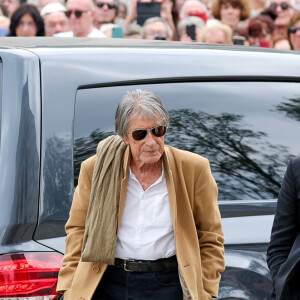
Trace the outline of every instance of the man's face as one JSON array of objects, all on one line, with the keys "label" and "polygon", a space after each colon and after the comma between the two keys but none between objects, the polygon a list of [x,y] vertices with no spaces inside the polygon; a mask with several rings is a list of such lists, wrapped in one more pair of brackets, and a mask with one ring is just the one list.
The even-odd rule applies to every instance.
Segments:
[{"label": "man's face", "polygon": [[153,40],[154,40],[158,37],[163,38],[167,40],[169,40],[166,26],[165,24],[159,21],[158,22],[154,22],[147,25],[146,26],[144,31],[145,33],[144,39]]},{"label": "man's face", "polygon": [[158,125],[164,125],[157,119],[154,123],[152,119],[142,118],[141,120],[140,116],[134,116],[130,121],[128,133],[126,138],[124,138],[125,143],[129,144],[131,151],[133,160],[138,164],[152,164],[158,162],[162,155],[164,151],[164,136],[160,137],[156,137],[150,132],[148,132],[145,138],[138,141],[134,139],[130,133],[135,130],[140,129],[150,129]]},{"label": "man's face", "polygon": [[[80,36],[84,37],[88,35],[91,31],[93,26],[94,15],[94,11],[92,8],[91,2],[88,0],[68,0],[66,6],[67,12],[71,12],[69,19],[70,25],[70,27],[74,34],[74,36]],[[80,15],[76,16],[76,12],[78,15],[78,11]]]},{"label": "man's face", "polygon": [[291,1],[289,0],[272,0],[270,7],[274,9],[277,15],[277,17],[275,20],[275,25],[278,26],[288,26],[289,23],[293,15],[294,11],[294,10],[291,5]]},{"label": "man's face", "polygon": [[62,32],[66,32],[70,30],[69,23],[69,21],[64,12],[54,12],[44,16],[45,32],[45,36],[52,36],[55,34]]},{"label": "man's face", "polygon": [[95,12],[95,18],[96,22],[100,24],[107,23],[113,23],[114,20],[116,16],[117,7],[114,1],[115,0],[96,0],[95,3],[96,7]]},{"label": "man's face", "polygon": [[220,13],[220,18],[222,23],[227,25],[233,28],[235,28],[238,24],[240,20],[241,13],[241,9],[239,7],[235,7],[229,2],[225,3],[224,2],[221,6]]}]

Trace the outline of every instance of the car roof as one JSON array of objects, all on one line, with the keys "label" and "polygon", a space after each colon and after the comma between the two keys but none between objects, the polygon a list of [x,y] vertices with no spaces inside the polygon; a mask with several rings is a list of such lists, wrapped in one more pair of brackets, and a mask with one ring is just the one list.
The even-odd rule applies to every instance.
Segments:
[{"label": "car roof", "polygon": [[72,37],[68,38],[52,37],[2,37],[0,40],[0,48],[40,48],[47,47],[51,48],[64,47],[62,48],[71,47],[126,47],[145,48],[143,47],[152,48],[177,48],[188,49],[186,48],[195,49],[217,49],[224,50],[224,49],[236,51],[263,52],[270,52],[285,53],[299,55],[298,51],[283,51],[270,48],[252,47],[233,45],[215,44],[193,43],[170,41],[158,41],[138,39],[96,38],[76,38]]}]

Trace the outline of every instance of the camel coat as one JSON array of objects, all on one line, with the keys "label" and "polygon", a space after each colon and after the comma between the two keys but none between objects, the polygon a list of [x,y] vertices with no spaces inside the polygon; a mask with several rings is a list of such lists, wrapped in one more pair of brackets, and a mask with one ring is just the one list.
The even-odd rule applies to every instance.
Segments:
[{"label": "camel coat", "polygon": [[[224,239],[219,209],[217,201],[217,186],[211,172],[208,160],[196,154],[171,147],[166,145],[163,157],[164,168],[169,196],[172,219],[175,236],[176,253],[180,272],[187,286],[191,299],[198,300],[209,300],[213,297],[217,297],[220,279],[220,273],[225,270],[224,255]],[[90,300],[98,285],[107,267],[103,262],[81,262],[81,250],[85,227],[85,223],[89,202],[93,170],[96,160],[96,155],[82,162],[78,185],[75,191],[69,219],[66,225],[66,249],[63,261],[63,266],[59,273],[57,291],[64,294],[64,300]],[[120,225],[126,196],[130,159],[130,151],[128,148],[125,153],[124,162],[125,177],[122,181],[119,210],[118,228]]]}]

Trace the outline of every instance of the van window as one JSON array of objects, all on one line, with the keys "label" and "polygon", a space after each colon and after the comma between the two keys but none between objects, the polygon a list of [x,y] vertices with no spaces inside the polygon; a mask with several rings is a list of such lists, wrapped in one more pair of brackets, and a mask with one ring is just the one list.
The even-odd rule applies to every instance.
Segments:
[{"label": "van window", "polygon": [[76,186],[80,165],[83,160],[95,154],[96,148],[99,141],[114,133],[114,114],[121,97],[127,92],[137,88],[150,90],[158,94],[168,110],[170,115],[170,126],[166,136],[165,143],[175,147],[197,153],[209,159],[213,173],[219,188],[219,200],[239,200],[272,199],[277,198],[278,193],[288,161],[295,156],[299,156],[300,140],[296,138],[299,131],[300,111],[300,96],[298,83],[279,82],[194,82],[190,83],[175,83],[95,88],[78,90],[76,102],[74,130],[74,182]]}]

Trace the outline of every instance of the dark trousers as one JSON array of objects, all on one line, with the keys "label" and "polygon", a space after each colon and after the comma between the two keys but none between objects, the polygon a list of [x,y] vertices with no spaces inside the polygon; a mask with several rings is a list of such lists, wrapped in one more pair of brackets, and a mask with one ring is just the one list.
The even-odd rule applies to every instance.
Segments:
[{"label": "dark trousers", "polygon": [[178,268],[172,268],[159,272],[129,272],[114,266],[109,266],[106,271],[92,299],[95,300],[182,300],[183,296],[181,286],[179,281]]}]

